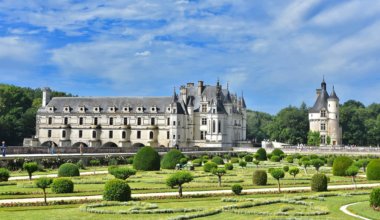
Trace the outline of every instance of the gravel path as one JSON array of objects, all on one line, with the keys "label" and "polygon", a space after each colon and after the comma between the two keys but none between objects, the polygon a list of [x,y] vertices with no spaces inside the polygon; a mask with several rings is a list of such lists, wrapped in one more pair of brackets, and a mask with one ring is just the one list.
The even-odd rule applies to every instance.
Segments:
[{"label": "gravel path", "polygon": [[355,202],[357,203],[353,203],[345,205],[341,207],[340,206],[340,210],[346,214],[351,216],[357,218],[364,220],[372,220],[355,214],[349,211],[347,208],[350,206],[360,203],[361,202]]},{"label": "gravel path", "polygon": [[[96,195],[94,196],[85,196],[63,197],[55,197],[46,199],[49,201],[59,201],[66,200],[64,201],[75,200],[97,200],[102,199],[102,195]],[[183,192],[183,195],[205,195],[212,194],[216,195],[221,194],[232,194],[231,190],[213,190],[209,191],[193,191]],[[178,195],[178,192],[165,192],[163,193],[152,193],[136,194],[132,194],[132,198],[157,197],[157,196],[164,197],[169,197]],[[43,198],[28,198],[26,199],[10,199],[0,200],[0,204],[11,203],[20,203],[39,202],[43,202]],[[262,188],[258,189],[251,189],[243,190],[243,192],[251,194],[254,193],[269,193],[276,192],[279,190],[276,188]],[[281,188],[282,192],[295,191],[310,191],[310,186],[306,187],[297,187]],[[328,189],[335,189],[333,190],[342,189],[355,189],[354,185],[336,185],[332,186],[329,186]],[[371,188],[375,187],[380,186],[380,183],[376,183],[374,184],[357,184],[358,188]]]},{"label": "gravel path", "polygon": [[[92,170],[92,172],[81,172],[80,175],[81,176],[91,175],[102,174],[106,174],[109,172],[107,171],[96,171],[95,174]],[[34,175],[33,174],[32,179],[37,179],[43,177],[49,177],[53,178],[57,177],[57,174],[49,174],[45,175]],[[29,177],[27,176],[17,176],[13,177],[11,177],[7,180],[29,180]]]}]

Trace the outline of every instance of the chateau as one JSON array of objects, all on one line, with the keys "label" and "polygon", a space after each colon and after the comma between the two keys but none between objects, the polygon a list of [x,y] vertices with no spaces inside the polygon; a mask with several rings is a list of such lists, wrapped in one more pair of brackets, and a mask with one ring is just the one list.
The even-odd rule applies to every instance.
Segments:
[{"label": "chateau", "polygon": [[229,88],[223,89],[218,80],[216,86],[204,85],[203,81],[199,81],[197,86],[190,82],[185,86],[181,86],[179,95],[174,89],[172,96],[164,97],[55,97],[51,99],[51,91],[48,87],[43,89],[42,107],[38,110],[36,118],[36,134],[35,138],[23,141],[25,146],[44,146],[53,143],[60,147],[67,147],[83,145],[89,147],[138,147],[144,145],[156,147],[231,147],[246,143],[246,106],[244,98],[230,93]]},{"label": "chateau", "polygon": [[342,129],[339,125],[339,99],[335,92],[334,87],[333,86],[332,91],[329,95],[326,89],[326,83],[323,78],[323,80],[321,84],[321,88],[316,90],[317,96],[316,101],[314,105],[309,111],[309,115],[310,131],[316,131],[320,132],[321,141],[321,145],[342,145]]}]

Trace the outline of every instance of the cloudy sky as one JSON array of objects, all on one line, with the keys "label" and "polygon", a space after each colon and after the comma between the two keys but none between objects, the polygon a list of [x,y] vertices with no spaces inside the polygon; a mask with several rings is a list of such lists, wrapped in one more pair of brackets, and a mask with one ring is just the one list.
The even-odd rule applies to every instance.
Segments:
[{"label": "cloudy sky", "polygon": [[229,82],[231,91],[241,94],[242,89],[249,108],[274,114],[287,105],[300,105],[303,100],[310,106],[314,102],[315,92],[324,74],[330,91],[333,84],[342,102],[352,98],[367,104],[380,101],[380,0],[341,1],[327,0],[264,0],[150,0],[90,0],[86,1],[72,0],[49,1],[45,0],[0,0],[0,82],[35,88],[48,86],[55,90],[68,92],[82,96],[166,96],[172,94],[173,87],[189,82],[204,80],[206,84],[215,84],[219,77],[224,86]]}]

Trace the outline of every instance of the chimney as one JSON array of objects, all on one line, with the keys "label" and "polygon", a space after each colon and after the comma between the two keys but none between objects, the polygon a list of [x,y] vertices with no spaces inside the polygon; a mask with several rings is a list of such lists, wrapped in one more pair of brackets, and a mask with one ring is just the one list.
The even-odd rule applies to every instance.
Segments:
[{"label": "chimney", "polygon": [[194,86],[194,83],[187,83],[187,87],[189,88]]},{"label": "chimney", "polygon": [[42,107],[44,107],[50,102],[51,98],[51,91],[49,87],[46,87],[42,88],[43,95],[42,100]]},{"label": "chimney", "polygon": [[316,89],[316,93],[317,99],[321,93],[321,89]]},{"label": "chimney", "polygon": [[203,91],[204,87],[203,81],[198,81],[198,94],[200,97]]},{"label": "chimney", "polygon": [[183,101],[186,102],[187,100],[187,88],[185,86],[181,86],[180,89],[180,95]]}]

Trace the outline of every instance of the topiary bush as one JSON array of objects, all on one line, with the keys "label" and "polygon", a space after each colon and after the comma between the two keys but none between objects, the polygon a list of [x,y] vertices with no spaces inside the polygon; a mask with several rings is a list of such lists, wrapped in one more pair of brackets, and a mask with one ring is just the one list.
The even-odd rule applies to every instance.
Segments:
[{"label": "topiary bush", "polygon": [[278,156],[274,155],[269,159],[273,162],[280,162],[281,158]]},{"label": "topiary bush", "polygon": [[380,188],[376,188],[372,189],[370,196],[370,206],[376,210],[379,210],[380,208]]},{"label": "topiary bush", "polygon": [[211,161],[217,164],[218,165],[223,165],[224,163],[223,159],[222,158],[218,156],[214,156]]},{"label": "topiary bush", "polygon": [[38,170],[38,164],[35,162],[25,162],[23,165],[23,169],[27,171],[29,178],[30,181],[32,178],[32,173],[33,173]]},{"label": "topiary bush", "polygon": [[8,181],[9,177],[10,177],[10,173],[8,169],[4,168],[0,168],[0,182],[7,181]]},{"label": "topiary bush", "polygon": [[288,172],[289,170],[289,166],[283,166],[283,168],[284,172]]},{"label": "topiary bush", "polygon": [[233,163],[239,163],[239,159],[237,158],[231,158],[230,162]]},{"label": "topiary bush", "polygon": [[350,158],[346,156],[340,156],[336,158],[335,159],[333,163],[333,175],[336,176],[346,176],[346,171],[348,167],[350,167],[353,162],[354,161]]},{"label": "topiary bush", "polygon": [[253,184],[255,185],[262,186],[267,184],[267,175],[266,171],[262,170],[256,170],[253,174]]},{"label": "topiary bush", "polygon": [[175,169],[177,163],[178,164],[179,164],[181,159],[186,157],[182,154],[182,152],[176,149],[172,149],[164,155],[161,161],[161,168],[166,169]]},{"label": "topiary bush", "polygon": [[327,191],[328,181],[326,175],[322,174],[315,174],[312,176],[311,183],[311,190],[316,192]]},{"label": "topiary bush", "polygon": [[252,162],[253,160],[253,156],[249,154],[245,156],[244,159],[246,162]]},{"label": "topiary bush", "polygon": [[265,149],[263,148],[259,148],[261,149],[258,149],[255,155],[256,159],[260,161],[264,161],[267,160],[267,154]]},{"label": "topiary bush", "polygon": [[239,184],[234,184],[233,186],[232,184],[231,190],[232,188],[232,192],[236,195],[240,195],[243,189],[243,187]]},{"label": "topiary bush", "polygon": [[239,166],[243,168],[247,166],[247,162],[243,161],[240,161],[239,164]]},{"label": "topiary bush", "polygon": [[205,163],[203,167],[204,172],[211,172],[213,168],[214,169],[215,169],[219,166],[215,163],[210,161],[210,162]]},{"label": "topiary bush", "polygon": [[68,178],[56,178],[55,180],[54,178],[52,185],[51,183],[51,188],[52,192],[57,193],[73,193],[74,189],[74,183]]},{"label": "topiary bush", "polygon": [[195,159],[192,161],[193,165],[193,166],[198,167],[200,167],[202,164],[202,159],[198,158],[199,159]]},{"label": "topiary bush", "polygon": [[188,158],[184,157],[185,158],[181,158],[179,162],[182,166],[183,165],[187,164],[188,160]]},{"label": "topiary bush", "polygon": [[138,151],[134,158],[133,165],[134,169],[138,170],[149,171],[160,170],[160,157],[156,150],[155,151],[152,147],[146,146],[145,146]]},{"label": "topiary bush", "polygon": [[58,170],[58,177],[67,177],[80,176],[80,174],[78,166],[72,163],[65,163],[60,166]]},{"label": "topiary bush", "polygon": [[132,169],[128,167],[112,167],[114,168],[109,169],[109,173],[115,177],[115,178],[125,180],[131,176],[136,174],[136,170]]},{"label": "topiary bush", "polygon": [[293,156],[288,156],[284,159],[289,163],[293,163],[294,161],[294,160]]},{"label": "topiary bush", "polygon": [[373,159],[375,160],[371,160],[367,166],[366,171],[367,179],[370,180],[380,180],[380,159]]},{"label": "topiary bush", "polygon": [[280,157],[281,159],[285,156],[284,152],[280,149],[277,148],[275,149],[271,152],[272,156],[274,155]]},{"label": "topiary bush", "polygon": [[129,186],[126,181],[119,179],[114,179],[107,181],[105,185],[103,195],[103,199],[109,201],[127,201],[131,199],[131,190]]},{"label": "topiary bush", "polygon": [[233,164],[231,163],[227,163],[224,165],[226,170],[233,170]]}]

